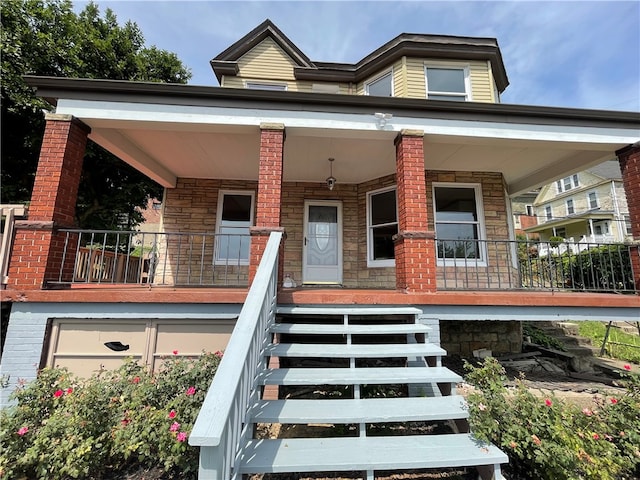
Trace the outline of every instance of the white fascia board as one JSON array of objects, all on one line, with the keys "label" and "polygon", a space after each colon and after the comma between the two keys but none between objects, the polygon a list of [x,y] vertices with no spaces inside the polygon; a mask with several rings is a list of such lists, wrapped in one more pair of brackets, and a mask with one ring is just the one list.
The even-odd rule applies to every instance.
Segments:
[{"label": "white fascia board", "polygon": [[84,120],[109,120],[216,125],[257,126],[264,122],[283,123],[287,128],[368,131],[399,132],[404,129],[423,130],[426,135],[461,136],[466,137],[601,144],[627,145],[640,141],[640,129],[636,129],[529,124],[468,120],[450,120],[434,118],[422,118],[395,116],[381,129],[373,114],[357,114],[333,112],[321,112],[298,109],[286,110],[156,104],[60,99],[55,113],[73,115]]}]

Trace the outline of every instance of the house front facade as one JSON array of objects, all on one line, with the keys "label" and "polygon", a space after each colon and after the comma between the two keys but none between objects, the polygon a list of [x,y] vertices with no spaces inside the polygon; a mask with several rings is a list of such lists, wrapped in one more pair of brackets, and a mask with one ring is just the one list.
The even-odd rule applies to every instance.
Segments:
[{"label": "house front facade", "polygon": [[[433,328],[431,338],[452,353],[468,353],[481,347],[504,353],[520,349],[520,321],[535,319],[637,319],[640,262],[636,243],[626,244],[627,276],[605,287],[543,279],[534,258],[519,258],[510,200],[546,184],[559,184],[566,196],[541,192],[557,217],[576,187],[585,190],[572,206],[576,213],[595,191],[599,209],[621,216],[626,192],[629,224],[625,238],[640,240],[640,115],[631,113],[500,104],[500,95],[509,83],[496,39],[402,34],[353,65],[312,61],[268,20],[210,61],[221,87],[33,77],[27,81],[56,108],[48,119],[28,220],[17,221],[2,300],[12,305],[1,370],[13,382],[33,378],[39,366],[63,364],[85,375],[118,363],[125,356],[134,356],[154,367],[160,358],[176,349],[186,356],[224,348],[243,305],[270,234],[282,231],[277,298],[278,305],[411,306],[421,310],[421,320]],[[159,233],[82,231],[74,226],[74,209],[85,144],[89,138],[164,186]],[[605,182],[593,174],[572,183],[573,175],[617,156],[622,182]],[[130,346],[128,351],[112,352],[103,345],[114,339]],[[594,211],[591,219],[594,235],[601,220]],[[629,295],[610,295],[612,289]]]}]

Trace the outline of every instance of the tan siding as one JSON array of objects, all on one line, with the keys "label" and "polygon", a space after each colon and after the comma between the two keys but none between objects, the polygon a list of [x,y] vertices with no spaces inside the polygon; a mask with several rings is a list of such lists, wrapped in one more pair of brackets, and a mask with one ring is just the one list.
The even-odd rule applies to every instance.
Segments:
[{"label": "tan siding", "polygon": [[471,62],[469,65],[469,71],[472,93],[472,100],[476,102],[492,102],[493,95],[492,92],[493,89],[492,84],[493,83],[489,71],[485,62]]},{"label": "tan siding", "polygon": [[407,57],[403,57],[396,62],[393,66],[393,95],[396,97],[406,97],[406,77],[405,72],[406,70],[402,60]]},{"label": "tan siding", "polygon": [[268,80],[280,80],[295,81],[293,71],[295,64],[291,58],[271,39],[267,38],[240,58],[238,61],[239,72],[238,77]]},{"label": "tan siding", "polygon": [[425,63],[423,59],[415,58],[407,58],[407,97],[425,99],[426,97],[425,70]]}]

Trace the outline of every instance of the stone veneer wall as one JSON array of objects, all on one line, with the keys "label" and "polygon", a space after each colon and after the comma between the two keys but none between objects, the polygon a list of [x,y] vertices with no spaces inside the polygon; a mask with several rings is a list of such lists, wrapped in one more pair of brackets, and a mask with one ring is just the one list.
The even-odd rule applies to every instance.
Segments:
[{"label": "stone veneer wall", "polygon": [[521,352],[522,344],[522,322],[516,321],[440,321],[440,337],[441,347],[445,349],[448,354],[470,357],[475,349],[490,349],[494,355]]},{"label": "stone veneer wall", "polygon": [[[336,200],[342,202],[343,227],[343,286],[347,288],[374,288],[395,289],[395,267],[367,268],[367,235],[366,198],[368,192],[395,185],[395,175],[390,175],[356,185],[338,183],[332,192],[322,183],[284,182],[282,192],[282,224],[286,233],[284,260],[284,273],[289,274],[299,286],[302,282],[302,264],[304,200]],[[257,190],[257,181],[198,179],[180,178],[176,188],[166,190],[163,223],[163,232],[215,232],[219,190]],[[432,184],[438,182],[477,183],[481,185],[487,238],[508,240],[508,228],[502,176],[498,173],[426,171],[428,220],[430,229],[434,228],[433,219]],[[440,267],[438,271],[440,288],[444,269]]]}]

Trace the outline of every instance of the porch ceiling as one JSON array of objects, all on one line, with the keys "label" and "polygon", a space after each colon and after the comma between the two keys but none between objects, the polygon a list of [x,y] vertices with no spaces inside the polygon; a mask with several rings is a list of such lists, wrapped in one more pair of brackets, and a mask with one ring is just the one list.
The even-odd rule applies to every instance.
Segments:
[{"label": "porch ceiling", "polygon": [[[103,120],[82,119],[93,129],[90,138],[165,186],[172,187],[176,178],[258,179],[259,128],[254,126],[191,125],[169,123],[149,125],[138,122],[111,122]],[[437,170],[502,172],[511,195],[523,192],[596,164],[615,157],[615,150],[625,145],[621,143],[588,143],[542,140],[470,137],[426,133],[425,138],[425,169]],[[343,184],[358,183],[395,173],[395,149],[393,141],[399,130],[378,131],[333,130],[294,127],[286,129],[284,181],[323,182],[329,175],[328,157],[334,158],[333,175]]]}]

